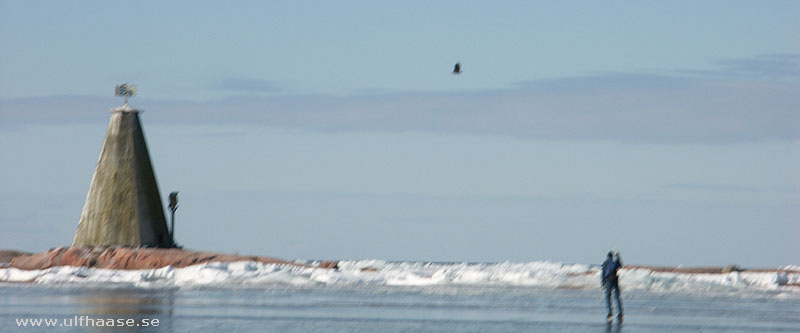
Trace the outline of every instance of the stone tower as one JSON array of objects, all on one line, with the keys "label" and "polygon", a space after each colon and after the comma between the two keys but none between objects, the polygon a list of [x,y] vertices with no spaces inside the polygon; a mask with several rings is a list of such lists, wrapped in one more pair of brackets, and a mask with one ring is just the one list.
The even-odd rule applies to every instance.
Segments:
[{"label": "stone tower", "polygon": [[168,229],[156,179],[139,117],[141,111],[130,108],[127,104],[127,97],[135,94],[135,86],[133,92],[126,96],[126,103],[121,107],[113,109],[110,121],[72,246],[176,247]]}]

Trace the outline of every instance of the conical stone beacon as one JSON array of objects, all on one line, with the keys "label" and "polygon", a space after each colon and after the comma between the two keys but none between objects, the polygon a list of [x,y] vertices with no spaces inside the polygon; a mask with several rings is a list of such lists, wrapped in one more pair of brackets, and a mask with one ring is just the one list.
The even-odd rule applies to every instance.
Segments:
[{"label": "conical stone beacon", "polygon": [[87,197],[82,212],[72,246],[176,247],[167,226],[159,190],[139,117],[140,111],[131,108],[127,104],[112,110],[111,118]]}]

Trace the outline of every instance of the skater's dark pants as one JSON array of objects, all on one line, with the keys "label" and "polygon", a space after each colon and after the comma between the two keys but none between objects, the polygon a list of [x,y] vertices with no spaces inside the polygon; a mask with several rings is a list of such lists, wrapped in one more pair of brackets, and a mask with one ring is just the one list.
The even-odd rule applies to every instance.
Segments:
[{"label": "skater's dark pants", "polygon": [[611,296],[612,290],[613,290],[615,301],[616,299],[618,313],[621,314],[623,313],[622,304],[620,300],[620,293],[618,283],[617,281],[609,281],[604,284],[605,290],[605,296],[607,305],[608,315],[612,315],[612,311]]}]

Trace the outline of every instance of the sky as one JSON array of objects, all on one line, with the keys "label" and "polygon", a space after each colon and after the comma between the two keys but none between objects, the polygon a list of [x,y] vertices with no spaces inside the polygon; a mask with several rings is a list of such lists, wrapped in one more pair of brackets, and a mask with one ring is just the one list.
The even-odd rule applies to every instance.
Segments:
[{"label": "sky", "polygon": [[[71,244],[112,109],[123,103],[111,89],[127,81],[139,87],[129,104],[143,111],[142,120],[162,195],[180,190],[175,237],[187,248],[298,259],[364,259],[489,262],[550,260],[577,263],[599,263],[612,248],[631,264],[772,267],[800,263],[800,45],[800,3],[795,1],[545,2],[521,1],[286,2],[116,1],[29,2],[0,0],[0,248],[38,251]],[[456,61],[463,65],[461,75],[450,74]]]}]

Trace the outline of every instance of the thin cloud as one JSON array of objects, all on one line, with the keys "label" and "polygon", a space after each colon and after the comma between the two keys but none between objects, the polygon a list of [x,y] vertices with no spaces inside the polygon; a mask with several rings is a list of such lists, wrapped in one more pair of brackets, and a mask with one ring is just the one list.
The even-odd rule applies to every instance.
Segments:
[{"label": "thin cloud", "polygon": [[199,138],[225,138],[238,137],[245,136],[247,133],[243,131],[213,131],[211,132],[200,132],[193,135]]},{"label": "thin cloud", "polygon": [[715,78],[736,78],[752,80],[772,80],[776,81],[793,80],[795,81],[800,80],[800,54],[766,54],[748,58],[726,59],[715,62],[720,68],[709,70],[682,70],[675,72],[682,75],[692,75],[700,77]]},{"label": "thin cloud", "polygon": [[279,86],[276,83],[269,81],[257,79],[239,78],[229,78],[225,79],[221,79],[216,81],[212,84],[212,88],[218,90],[222,90],[230,92],[248,92],[252,93],[259,92],[276,92],[281,90]]},{"label": "thin cloud", "polygon": [[732,59],[721,61],[720,64],[724,66],[724,71],[735,75],[759,78],[776,79],[800,79],[800,55],[796,54],[768,54],[746,59]]},{"label": "thin cloud", "polygon": [[[788,67],[784,62],[797,62],[799,57],[784,55],[777,57],[756,58],[753,62],[779,61],[782,65],[761,65],[745,61],[727,67],[712,75],[617,73],[524,82],[509,89],[473,92],[413,92],[357,95],[340,97],[318,95],[296,96],[262,96],[250,95],[209,102],[160,101],[141,99],[136,104],[146,106],[148,122],[215,124],[258,124],[276,127],[337,132],[363,131],[382,132],[420,131],[424,132],[506,136],[550,140],[581,140],[629,142],[699,143],[721,143],[800,139],[800,80],[786,80],[786,76],[764,75]],[[66,107],[53,107],[63,102],[57,99],[25,101],[0,101],[3,123],[57,121],[86,117],[87,108],[95,112],[104,109],[95,102],[81,106],[73,101]],[[106,121],[106,117],[92,114],[97,121]]]},{"label": "thin cloud", "polygon": [[762,192],[765,190],[757,187],[727,184],[696,183],[676,183],[663,186],[664,188],[669,189],[673,189],[693,191],[706,191],[729,192]]},{"label": "thin cloud", "polygon": [[702,191],[725,192],[750,192],[754,193],[759,192],[770,192],[793,193],[800,193],[800,188],[787,186],[779,187],[765,187],[751,186],[732,184],[708,183],[675,183],[662,186],[661,188],[690,191]]}]

